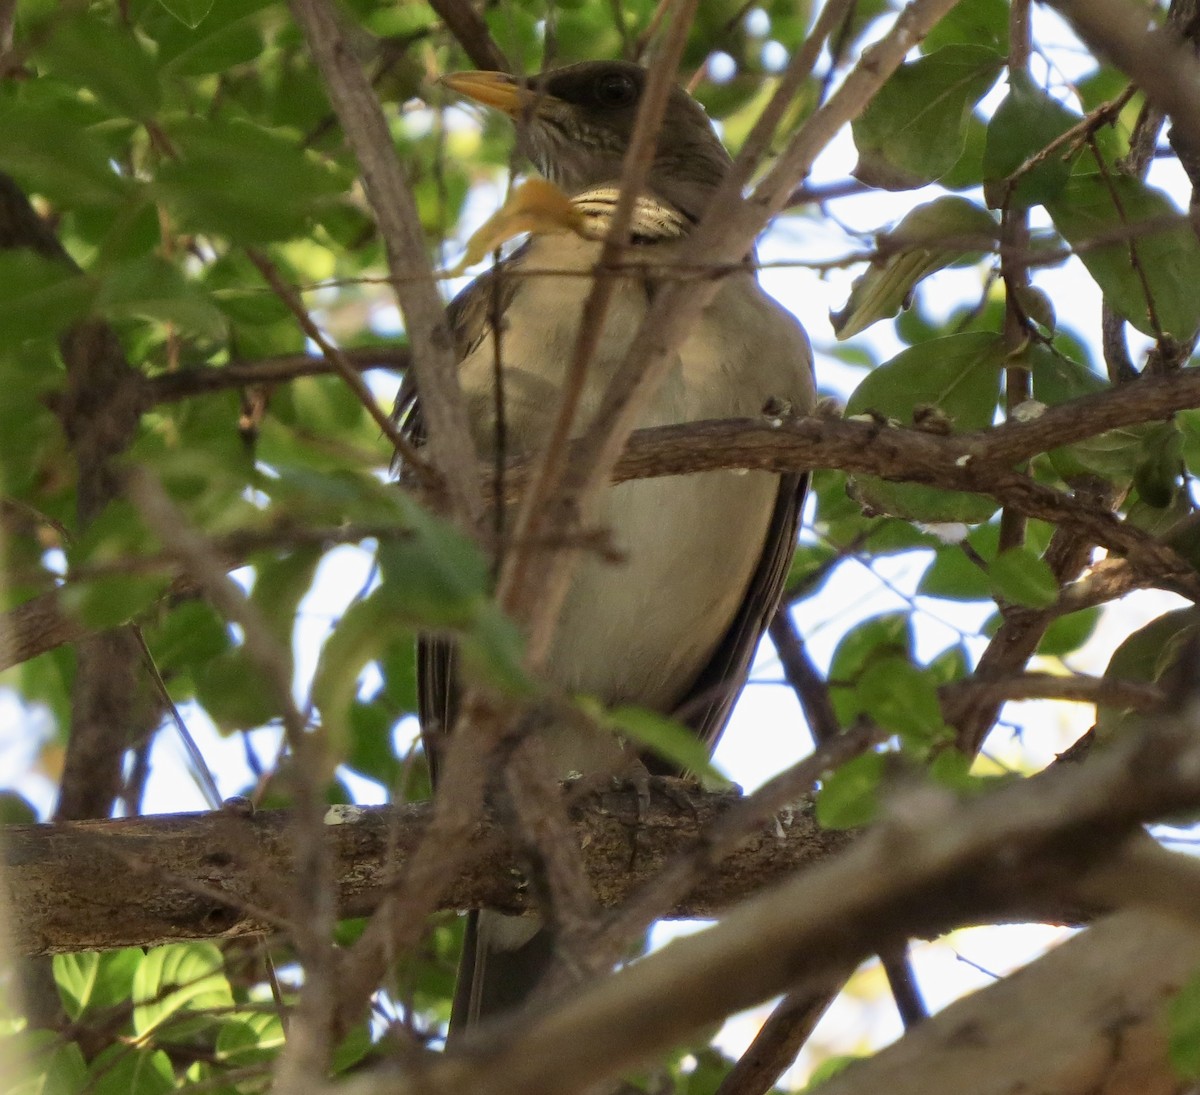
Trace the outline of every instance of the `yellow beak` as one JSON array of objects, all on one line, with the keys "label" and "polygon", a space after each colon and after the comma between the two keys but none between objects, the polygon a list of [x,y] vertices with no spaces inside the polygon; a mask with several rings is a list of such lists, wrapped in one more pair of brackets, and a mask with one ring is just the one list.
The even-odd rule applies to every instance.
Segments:
[{"label": "yellow beak", "polygon": [[473,100],[483,105],[497,109],[514,118],[518,117],[541,97],[529,89],[519,86],[514,77],[502,72],[482,71],[464,71],[443,76],[440,82],[457,94]]}]

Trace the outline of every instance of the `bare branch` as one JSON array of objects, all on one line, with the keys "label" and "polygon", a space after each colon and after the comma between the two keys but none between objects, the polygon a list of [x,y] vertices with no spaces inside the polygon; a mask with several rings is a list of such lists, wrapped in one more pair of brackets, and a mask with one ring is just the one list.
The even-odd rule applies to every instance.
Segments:
[{"label": "bare branch", "polygon": [[[291,894],[296,870],[290,811],[270,810],[244,815],[226,811],[5,828],[5,877],[14,912],[12,935],[18,950],[32,954],[151,945],[196,938],[231,937],[276,930],[296,912]],[[710,825],[740,803],[738,795],[702,791],[679,780],[670,793],[652,788],[650,803],[641,813],[635,795],[615,790],[576,796],[568,789],[573,844],[582,850],[595,900],[611,908],[654,877],[665,862],[687,851]],[[335,806],[326,814],[323,834],[333,866],[338,916],[368,916],[397,882],[427,829],[432,807],[425,803],[382,807]],[[738,900],[848,846],[851,834],[820,829],[807,802],[798,802],[786,826],[762,825],[665,915],[707,918]],[[510,832],[488,811],[473,834],[472,853],[436,905],[443,909],[485,907],[516,913],[530,909],[531,897]]]},{"label": "bare branch", "polygon": [[376,97],[344,39],[341,24],[328,0],[292,0],[291,8],[304,33],[345,134],[358,159],[368,197],[386,247],[389,269],[404,318],[428,431],[431,462],[445,479],[452,512],[468,531],[477,528],[483,505],[475,472],[475,452],[459,382],[453,341],[433,276],[416,206]]},{"label": "bare branch", "polygon": [[[246,362],[235,362],[227,365],[190,368],[146,378],[142,382],[142,402],[145,407],[182,400],[193,396],[240,388],[283,383],[304,376],[327,375],[334,371],[334,366],[327,358],[304,354],[294,354]],[[411,366],[411,352],[406,345],[345,348],[340,352],[351,366],[361,372],[377,368],[403,372]]]},{"label": "bare branch", "polygon": [[[514,1025],[500,1021],[436,1062],[421,1062],[402,1080],[388,1079],[389,1092],[431,1095],[468,1090],[485,1095],[563,1095],[582,1090],[692,1036],[711,1023],[773,995],[830,975],[893,941],[1004,909],[1015,895],[1068,896],[1096,868],[1116,869],[1143,844],[1142,822],[1200,803],[1200,751],[1194,730],[1200,711],[1190,699],[1181,709],[1081,765],[1060,765],[1047,774],[959,804],[927,787],[895,801],[892,816],[840,856],[765,894],[739,905],[717,925],[647,957],[536,1016],[520,1015]],[[1169,857],[1175,879],[1189,895],[1200,885],[1200,866],[1191,857],[1153,850],[1155,857]],[[385,1089],[367,1081],[354,1095]],[[1127,899],[1135,905],[1142,899],[1130,888]]]},{"label": "bare branch", "polygon": [[490,35],[485,22],[467,0],[431,0],[431,6],[457,40],[473,63],[478,69],[511,72],[511,64]]},{"label": "bare branch", "polygon": [[970,1092],[974,1095],[997,1095],[1019,1091],[1053,1092],[1059,1095],[1172,1095],[1185,1089],[1169,1058],[1163,1011],[1200,961],[1200,934],[1194,925],[1143,912],[1128,912],[1111,917],[1017,973],[955,1003],[915,1031],[868,1060],[854,1064],[822,1086],[822,1095],[871,1095],[885,1089],[892,1095],[927,1095],[931,1092]]}]

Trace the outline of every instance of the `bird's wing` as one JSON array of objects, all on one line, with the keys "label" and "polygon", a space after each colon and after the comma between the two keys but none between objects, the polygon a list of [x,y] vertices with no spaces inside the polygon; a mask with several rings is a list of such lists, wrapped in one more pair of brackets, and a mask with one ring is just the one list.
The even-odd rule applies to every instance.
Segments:
[{"label": "bird's wing", "polygon": [[[417,674],[418,712],[423,743],[432,779],[436,782],[438,761],[457,713],[457,645],[452,638],[422,633],[417,640]],[[498,271],[510,263],[520,262],[522,247],[498,267],[481,275],[455,297],[447,307],[447,321],[455,340],[457,358],[461,362],[486,335],[492,317],[505,311],[512,302],[518,279],[503,277]],[[402,436],[417,448],[424,444],[426,436],[419,395],[412,370],[404,375],[392,415],[400,425]],[[392,468],[403,480],[403,467],[397,461]]]},{"label": "bird's wing", "polygon": [[[692,729],[712,753],[748,676],[757,646],[781,598],[795,549],[799,523],[808,484],[808,474],[781,475],[775,506],[764,541],[762,556],[751,578],[740,610],[710,659],[673,713],[676,718]],[[659,774],[675,774],[662,767]]]}]

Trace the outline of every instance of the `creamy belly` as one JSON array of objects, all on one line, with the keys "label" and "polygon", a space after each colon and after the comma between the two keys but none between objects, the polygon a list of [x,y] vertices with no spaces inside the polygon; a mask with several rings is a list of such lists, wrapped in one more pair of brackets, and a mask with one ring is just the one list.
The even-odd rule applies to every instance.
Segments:
[{"label": "creamy belly", "polygon": [[[593,695],[609,704],[633,703],[669,713],[685,695],[734,620],[760,558],[778,487],[778,477],[768,473],[713,472],[624,483],[605,492],[593,521],[607,530],[624,561],[615,563],[587,554],[578,566],[566,598],[547,665],[548,678],[565,690]],[[768,395],[790,399],[807,390],[785,385],[799,363],[757,360],[772,343],[753,321],[745,331],[727,321],[720,294],[679,352],[663,384],[643,412],[638,425],[647,426],[758,413]],[[543,444],[558,408],[562,379],[572,355],[588,279],[555,279],[529,278],[522,281],[507,314],[502,343],[507,455],[528,454]],[[585,429],[649,305],[643,282],[628,278],[616,287],[605,328],[589,370],[575,432]],[[489,336],[463,361],[462,376],[481,450],[494,452],[494,344]],[[549,734],[559,772],[593,770],[612,762],[616,745],[610,735],[577,736],[565,732]],[[573,248],[555,236],[554,267],[576,261],[580,270],[592,268],[596,246],[577,240]],[[781,319],[769,306],[762,317],[767,329]],[[536,247],[526,265],[536,267]]]}]

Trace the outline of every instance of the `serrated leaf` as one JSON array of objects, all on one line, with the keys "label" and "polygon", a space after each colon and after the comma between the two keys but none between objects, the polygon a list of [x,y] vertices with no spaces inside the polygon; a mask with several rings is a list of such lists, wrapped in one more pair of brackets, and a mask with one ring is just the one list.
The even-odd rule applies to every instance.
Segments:
[{"label": "serrated leaf", "polygon": [[914,208],[893,231],[878,236],[877,249],[882,257],[873,260],[867,270],[854,281],[846,307],[830,316],[836,337],[845,340],[859,333],[875,322],[896,315],[906,303],[918,282],[932,273],[956,262],[967,252],[961,243],[965,239],[980,238],[980,249],[995,239],[997,227],[991,215],[974,203],[958,196],[946,196]]},{"label": "serrated leaf", "polygon": [[[870,372],[850,397],[846,410],[847,417],[869,412],[909,425],[917,407],[931,408],[950,423],[956,433],[990,426],[999,395],[1000,376],[1008,355],[1000,335],[968,333],[939,338],[914,346]],[[876,511],[925,522],[954,522],[981,523],[998,508],[991,498],[909,484],[889,483],[875,477],[864,476],[854,479],[856,497]]]},{"label": "serrated leaf", "polygon": [[1026,208],[1049,201],[1060,193],[1070,177],[1071,165],[1063,159],[1062,150],[1050,155],[1015,179],[1013,173],[1079,121],[1079,117],[1037,87],[1026,73],[1016,69],[1010,73],[1010,91],[994,114],[988,126],[984,163],[984,193],[989,207],[999,208],[1005,205],[1016,208]]},{"label": "serrated leaf", "polygon": [[966,126],[974,106],[992,86],[1003,65],[1003,57],[993,49],[966,44],[946,46],[925,57],[901,66],[887,81],[851,127],[860,157],[853,175],[867,184],[891,190],[910,189],[936,180],[953,168],[964,148]]},{"label": "serrated leaf", "polygon": [[879,809],[879,790],[885,768],[886,758],[882,753],[869,752],[848,761],[823,780],[816,797],[815,808],[816,818],[821,826],[828,829],[846,829],[862,827],[875,820]]},{"label": "serrated leaf", "polygon": [[[1164,332],[1185,343],[1200,325],[1200,295],[1193,290],[1200,281],[1200,244],[1191,225],[1166,194],[1122,173],[1074,175],[1056,198],[1045,203],[1056,228],[1077,252],[1078,256],[1104,293],[1106,301],[1140,331],[1152,337]],[[1124,237],[1119,242],[1099,242],[1115,234]]]}]

